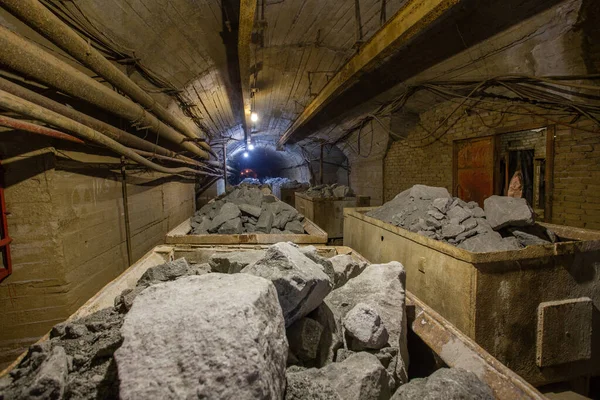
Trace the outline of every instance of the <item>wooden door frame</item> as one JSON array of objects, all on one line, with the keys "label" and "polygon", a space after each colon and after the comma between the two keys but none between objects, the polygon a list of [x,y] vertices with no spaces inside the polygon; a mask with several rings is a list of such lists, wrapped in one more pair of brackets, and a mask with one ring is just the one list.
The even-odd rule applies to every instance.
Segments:
[{"label": "wooden door frame", "polygon": [[488,138],[492,137],[494,149],[494,160],[493,185],[495,194],[500,194],[499,170],[500,166],[499,159],[499,135],[524,131],[537,130],[535,129],[546,128],[545,191],[544,218],[544,222],[549,223],[553,222],[552,221],[554,170],[555,144],[556,125],[552,124],[547,124],[532,123],[506,127],[502,127],[493,129],[491,134],[461,139],[453,140],[453,159],[452,157],[453,172],[452,193],[454,197],[458,196],[458,161],[457,157],[458,149],[458,144],[462,142]]}]

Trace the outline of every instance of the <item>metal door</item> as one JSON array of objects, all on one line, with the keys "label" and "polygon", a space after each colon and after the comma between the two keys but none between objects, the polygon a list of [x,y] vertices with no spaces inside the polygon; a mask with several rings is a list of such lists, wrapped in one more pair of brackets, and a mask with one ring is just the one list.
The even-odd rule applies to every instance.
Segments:
[{"label": "metal door", "polygon": [[477,138],[454,142],[454,195],[459,197],[465,201],[476,201],[482,208],[484,199],[494,194],[495,144],[494,135],[481,138]]}]

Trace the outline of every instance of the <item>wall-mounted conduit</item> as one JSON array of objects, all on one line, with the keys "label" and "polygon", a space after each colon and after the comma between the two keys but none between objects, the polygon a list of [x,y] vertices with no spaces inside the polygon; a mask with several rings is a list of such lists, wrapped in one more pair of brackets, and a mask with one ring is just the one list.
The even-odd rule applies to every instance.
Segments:
[{"label": "wall-mounted conduit", "polygon": [[12,261],[10,251],[10,244],[12,240],[9,235],[8,231],[7,214],[4,191],[5,187],[4,176],[4,171],[0,160],[0,238],[0,255],[2,258],[2,262],[0,268],[0,282],[12,273]]}]

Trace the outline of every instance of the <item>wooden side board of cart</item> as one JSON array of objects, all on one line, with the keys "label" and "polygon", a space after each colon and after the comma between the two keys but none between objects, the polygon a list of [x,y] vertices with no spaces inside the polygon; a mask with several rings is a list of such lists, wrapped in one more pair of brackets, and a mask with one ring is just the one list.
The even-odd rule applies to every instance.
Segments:
[{"label": "wooden side board of cart", "polygon": [[205,244],[224,245],[247,244],[272,244],[280,242],[292,242],[298,244],[323,244],[327,243],[328,237],[327,233],[312,221],[306,218],[304,221],[304,229],[306,233],[302,234],[269,234],[257,232],[253,233],[237,234],[205,234],[199,235],[190,233],[192,229],[191,218],[182,223],[166,234],[166,244]]}]

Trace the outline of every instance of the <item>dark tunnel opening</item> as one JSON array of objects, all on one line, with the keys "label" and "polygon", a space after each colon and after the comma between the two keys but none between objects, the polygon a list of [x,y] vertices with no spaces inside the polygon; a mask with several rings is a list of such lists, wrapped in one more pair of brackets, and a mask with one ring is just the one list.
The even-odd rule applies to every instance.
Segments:
[{"label": "dark tunnel opening", "polygon": [[323,175],[320,174],[320,145],[310,144],[286,146],[285,150],[281,151],[276,150],[275,144],[270,142],[257,142],[252,150],[246,150],[239,142],[228,148],[228,165],[237,170],[235,174],[229,176],[228,183],[234,185],[239,183],[247,177],[259,179],[262,183],[267,178],[286,178],[315,185],[320,183],[321,178],[325,184],[337,183],[348,185],[349,181],[349,171],[347,158],[341,150],[335,146],[325,146],[323,153]]},{"label": "dark tunnel opening", "polygon": [[242,149],[235,151],[228,160],[230,166],[238,170],[230,179],[231,184],[237,184],[247,177],[255,178],[261,180],[271,177],[280,177],[287,176],[286,170],[290,167],[290,162],[285,156],[285,152],[277,152],[274,148],[265,146],[260,146],[246,152]]}]

